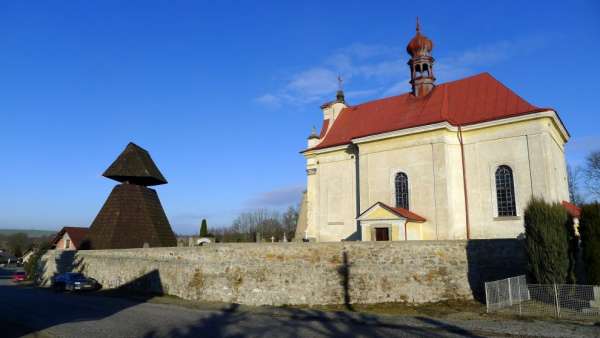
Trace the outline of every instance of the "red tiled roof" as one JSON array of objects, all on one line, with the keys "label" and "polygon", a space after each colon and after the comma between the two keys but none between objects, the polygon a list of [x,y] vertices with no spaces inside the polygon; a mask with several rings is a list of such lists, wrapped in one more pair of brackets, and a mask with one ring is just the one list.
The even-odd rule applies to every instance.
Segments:
[{"label": "red tiled roof", "polygon": [[581,208],[577,207],[576,205],[566,201],[562,201],[562,204],[565,209],[570,216],[573,217],[579,218],[581,213]]},{"label": "red tiled roof", "polygon": [[406,218],[408,221],[423,222],[427,220],[425,218],[415,213],[403,208],[389,206],[381,202],[377,202],[362,213],[359,218],[366,214],[376,206],[378,205],[387,210],[400,217]]},{"label": "red tiled roof", "polygon": [[382,206],[387,209],[394,213],[398,214],[400,216],[412,221],[423,222],[427,220],[423,217],[406,209],[398,207],[392,207],[387,205],[383,203],[381,203]]},{"label": "red tiled roof", "polygon": [[446,121],[454,125],[465,125],[500,119],[547,110],[532,105],[520,97],[493,77],[488,73],[483,73],[459,80],[438,85],[430,94],[424,97],[416,97],[409,93],[368,102],[343,109],[325,137],[314,149],[319,149],[351,143],[351,139],[387,132],[437,123]]},{"label": "red tiled roof", "polygon": [[54,239],[52,243],[55,244],[61,239],[65,232],[68,234],[71,241],[75,248],[78,249],[81,243],[88,233],[89,228],[81,227],[63,227],[57,234]]},{"label": "red tiled roof", "polygon": [[321,140],[324,137],[327,131],[329,124],[329,119],[325,119],[323,122],[319,137]]}]

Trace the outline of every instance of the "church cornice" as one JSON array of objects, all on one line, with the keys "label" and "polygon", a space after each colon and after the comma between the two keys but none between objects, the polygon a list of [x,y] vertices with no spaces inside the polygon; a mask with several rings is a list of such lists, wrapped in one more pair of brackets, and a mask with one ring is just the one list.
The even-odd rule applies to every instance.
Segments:
[{"label": "church cornice", "polygon": [[[553,109],[540,112],[500,119],[462,126],[461,127],[463,131],[468,131],[486,128],[542,118],[547,117],[553,120],[562,137],[565,142],[571,137],[557,114]],[[359,144],[387,139],[444,129],[451,132],[458,132],[458,125],[454,125],[447,121],[437,123],[378,134],[352,139],[352,143]],[[326,150],[331,148],[318,149],[321,150]],[[333,148],[340,148],[339,147],[331,147]]]}]

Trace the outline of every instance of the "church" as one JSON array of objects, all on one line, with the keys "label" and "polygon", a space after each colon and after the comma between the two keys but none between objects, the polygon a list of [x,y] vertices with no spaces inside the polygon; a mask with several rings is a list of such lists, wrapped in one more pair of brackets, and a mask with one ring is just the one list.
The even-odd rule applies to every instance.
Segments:
[{"label": "church", "polygon": [[313,132],[308,139],[308,146],[302,153],[306,160],[307,184],[298,232],[305,240],[322,241],[360,240],[366,241],[440,240],[497,238],[516,238],[524,232],[523,212],[529,200],[535,196],[558,202],[569,200],[565,155],[564,150],[569,134],[555,109],[533,106],[487,72],[446,83],[436,84],[432,41],[422,34],[417,22],[416,34],[408,44],[411,92],[355,105],[347,105],[341,87],[334,101],[322,104],[323,121],[320,133]]}]

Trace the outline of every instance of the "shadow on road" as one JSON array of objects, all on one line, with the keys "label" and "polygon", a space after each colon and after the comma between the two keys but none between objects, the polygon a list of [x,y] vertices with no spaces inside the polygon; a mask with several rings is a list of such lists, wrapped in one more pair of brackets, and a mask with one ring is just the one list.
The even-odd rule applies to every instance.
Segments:
[{"label": "shadow on road", "polygon": [[206,318],[194,324],[178,327],[167,331],[155,330],[147,333],[143,338],[171,337],[176,338],[199,337],[225,337],[236,338],[250,336],[303,337],[388,337],[392,336],[423,337],[446,337],[455,335],[475,338],[480,337],[462,328],[428,318],[417,318],[427,325],[407,325],[391,323],[371,315],[346,312],[324,312],[315,310],[295,309],[278,309],[274,315],[269,315],[269,319],[277,318],[275,325],[272,320],[257,320],[257,315],[243,311],[238,311],[239,305],[233,304]]},{"label": "shadow on road", "polygon": [[[162,285],[158,271],[154,270],[126,284],[113,291],[118,292],[146,286],[151,292],[143,294],[135,299],[122,299],[111,297],[92,297],[85,294],[56,292],[41,288],[25,287],[6,283],[0,286],[0,314],[0,327],[11,327],[11,330],[2,332],[1,337],[20,337],[24,335],[35,333],[60,324],[98,320],[108,317],[126,309],[144,302],[158,294],[162,294]],[[7,270],[0,268],[0,278],[6,278]]]}]

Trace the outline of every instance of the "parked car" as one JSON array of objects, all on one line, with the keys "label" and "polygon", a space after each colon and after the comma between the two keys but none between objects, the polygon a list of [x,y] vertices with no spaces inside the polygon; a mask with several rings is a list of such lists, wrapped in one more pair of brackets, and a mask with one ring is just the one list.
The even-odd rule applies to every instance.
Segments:
[{"label": "parked car", "polygon": [[95,279],[84,276],[82,273],[72,272],[65,273],[59,274],[53,277],[51,283],[52,288],[58,291],[67,291],[90,290],[94,290],[99,288],[99,283]]},{"label": "parked car", "polygon": [[12,281],[16,283],[25,281],[27,278],[26,273],[23,271],[17,271],[19,272],[15,272],[12,276]]}]

